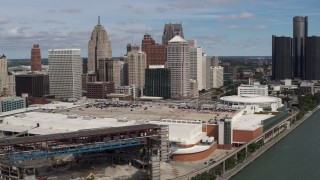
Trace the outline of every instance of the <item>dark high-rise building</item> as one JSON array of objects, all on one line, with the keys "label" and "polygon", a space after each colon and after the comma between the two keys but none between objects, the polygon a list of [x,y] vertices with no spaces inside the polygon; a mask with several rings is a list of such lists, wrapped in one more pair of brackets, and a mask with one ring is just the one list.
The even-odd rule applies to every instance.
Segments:
[{"label": "dark high-rise building", "polygon": [[297,16],[293,18],[293,40],[292,44],[293,48],[293,76],[296,77],[303,79],[305,78],[305,71],[306,73],[305,64],[305,40],[308,35],[308,17],[298,16]]},{"label": "dark high-rise building", "polygon": [[162,97],[165,99],[170,99],[171,97],[171,87],[170,74],[170,70],[165,68],[164,67],[164,66],[155,65],[153,66],[148,66],[150,67],[145,70],[145,95],[147,96],[151,96]]},{"label": "dark high-rise building", "polygon": [[49,91],[50,87],[49,89],[49,75],[47,74],[46,73],[43,77],[43,91],[44,95],[49,95],[50,94]]},{"label": "dark high-rise building", "polygon": [[182,29],[182,24],[174,24],[168,23],[170,24],[165,24],[162,38],[162,44],[167,45],[168,45],[168,41],[169,41],[177,35],[178,35],[183,39],[184,39],[183,28]]},{"label": "dark high-rise building", "polygon": [[289,78],[290,80],[292,77],[292,38],[290,37],[281,37],[273,36],[272,39],[272,79],[275,80],[281,80]]},{"label": "dark high-rise building", "polygon": [[42,74],[27,74],[23,75],[17,75],[15,76],[16,86],[16,94],[17,96],[21,96],[23,93],[27,93],[30,97],[43,97],[44,95],[44,75]]},{"label": "dark high-rise building", "polygon": [[146,54],[146,58],[147,67],[150,65],[164,65],[166,61],[167,55],[166,49],[166,45],[162,45],[156,44],[151,35],[147,34],[145,34],[143,39],[142,42],[142,52],[143,50]]},{"label": "dark high-rise building", "polygon": [[314,36],[310,37],[307,37],[305,41],[305,52],[306,70],[306,75],[305,79],[308,80],[320,80],[320,69],[319,71],[320,63],[320,37],[318,36]]},{"label": "dark high-rise building", "polygon": [[41,65],[41,54],[39,44],[34,44],[32,49],[31,52],[31,71],[40,71],[42,70]]}]

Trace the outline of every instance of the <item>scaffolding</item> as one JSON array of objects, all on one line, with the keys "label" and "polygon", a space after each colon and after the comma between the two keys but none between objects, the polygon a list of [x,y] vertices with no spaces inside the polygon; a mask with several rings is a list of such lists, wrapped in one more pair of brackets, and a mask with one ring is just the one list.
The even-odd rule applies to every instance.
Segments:
[{"label": "scaffolding", "polygon": [[160,155],[161,159],[159,159],[163,162],[167,162],[168,160],[169,143],[169,126],[167,126],[163,125],[162,127],[161,125],[159,136],[160,134],[160,147],[161,157]]}]

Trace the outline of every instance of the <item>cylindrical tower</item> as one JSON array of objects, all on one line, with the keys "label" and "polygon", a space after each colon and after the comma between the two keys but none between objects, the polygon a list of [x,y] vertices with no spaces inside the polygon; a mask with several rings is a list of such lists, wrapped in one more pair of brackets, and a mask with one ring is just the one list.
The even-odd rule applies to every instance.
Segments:
[{"label": "cylindrical tower", "polygon": [[34,44],[32,49],[31,52],[31,71],[40,71],[42,70],[41,65],[41,54],[39,44]]},{"label": "cylindrical tower", "polygon": [[293,18],[293,63],[294,77],[298,77],[304,79],[305,77],[305,39],[308,35],[308,18],[306,15],[305,17],[301,16],[297,16]]}]

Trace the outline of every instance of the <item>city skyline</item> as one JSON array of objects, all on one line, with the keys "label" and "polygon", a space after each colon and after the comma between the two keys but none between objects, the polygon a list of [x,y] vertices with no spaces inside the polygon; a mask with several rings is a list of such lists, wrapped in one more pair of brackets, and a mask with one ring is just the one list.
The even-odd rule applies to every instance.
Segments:
[{"label": "city skyline", "polygon": [[7,0],[2,3],[2,15],[0,15],[0,52],[6,55],[8,59],[23,58],[30,58],[30,50],[35,43],[39,43],[42,51],[42,58],[48,58],[47,50],[57,48],[81,48],[81,57],[87,57],[87,46],[93,27],[97,25],[99,15],[102,23],[108,33],[112,46],[113,56],[117,57],[126,54],[126,43],[132,43],[141,45],[141,41],[146,32],[150,34],[156,42],[160,44],[165,23],[182,23],[186,40],[197,39],[199,46],[203,47],[204,52],[209,55],[230,56],[238,55],[243,56],[253,55],[262,56],[272,56],[272,35],[292,37],[292,17],[297,16],[308,16],[309,26],[309,36],[320,34],[320,14],[317,10],[319,2],[312,0],[305,2],[295,0],[291,1],[287,0],[277,1],[259,2],[252,0],[237,1],[219,0],[185,1],[180,0],[170,1],[152,1],[140,0],[132,2],[112,0],[108,1],[96,0],[90,3],[84,0],[69,0],[62,3],[56,3],[52,0],[33,0],[27,1]]}]

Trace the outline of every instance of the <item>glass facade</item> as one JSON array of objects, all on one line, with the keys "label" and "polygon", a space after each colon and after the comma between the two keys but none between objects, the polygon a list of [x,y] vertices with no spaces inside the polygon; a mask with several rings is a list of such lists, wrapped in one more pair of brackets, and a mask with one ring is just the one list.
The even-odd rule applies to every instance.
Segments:
[{"label": "glass facade", "polygon": [[149,68],[145,70],[145,95],[147,96],[151,96],[162,97],[165,99],[170,99],[171,97],[171,89],[170,74],[170,70],[165,68],[149,69]]}]

